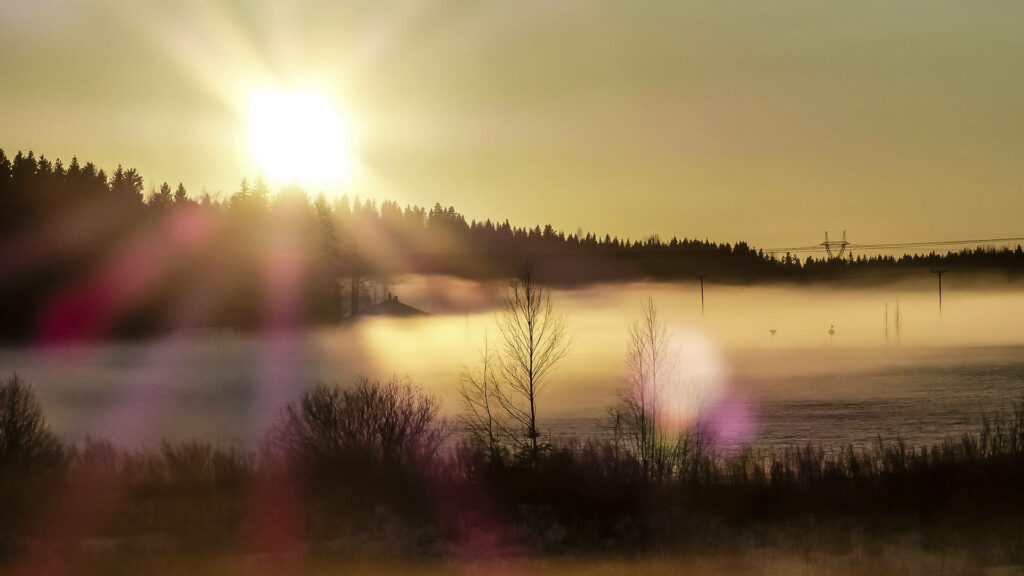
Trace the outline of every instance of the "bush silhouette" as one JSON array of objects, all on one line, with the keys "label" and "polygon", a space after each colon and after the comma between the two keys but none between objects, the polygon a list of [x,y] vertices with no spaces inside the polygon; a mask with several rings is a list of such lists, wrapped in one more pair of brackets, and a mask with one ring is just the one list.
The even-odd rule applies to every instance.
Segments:
[{"label": "bush silhouette", "polygon": [[18,469],[23,470],[56,464],[62,460],[64,453],[63,447],[46,425],[41,406],[29,386],[16,372],[0,388],[0,470]]},{"label": "bush silhouette", "polygon": [[292,405],[287,408],[283,424],[272,434],[272,444],[279,455],[288,456],[309,465],[349,463],[374,463],[408,466],[423,465],[434,459],[451,432],[448,422],[441,418],[438,400],[407,380],[392,379],[385,384],[360,377],[350,389],[318,385],[303,395],[298,406]]},{"label": "bush silhouette", "polygon": [[451,425],[441,417],[438,400],[407,380],[393,379],[385,383],[360,378],[348,389],[318,385],[304,394],[298,403],[287,408],[282,421],[271,434],[269,466],[281,470],[282,464],[301,475],[305,485],[310,523],[321,530],[334,531],[346,521],[364,526],[384,509],[406,516],[424,517],[432,505],[428,486],[442,460],[441,448],[451,433]]}]

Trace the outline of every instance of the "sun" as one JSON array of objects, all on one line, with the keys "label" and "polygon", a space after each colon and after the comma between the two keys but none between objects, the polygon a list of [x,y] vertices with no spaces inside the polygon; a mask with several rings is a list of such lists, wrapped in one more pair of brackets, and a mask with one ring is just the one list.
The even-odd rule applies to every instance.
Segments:
[{"label": "sun", "polygon": [[297,183],[306,186],[328,186],[344,183],[349,178],[352,168],[351,131],[346,121],[323,93],[312,91],[276,91],[254,93],[251,98],[250,117],[250,145],[259,169],[270,181],[278,184]]}]

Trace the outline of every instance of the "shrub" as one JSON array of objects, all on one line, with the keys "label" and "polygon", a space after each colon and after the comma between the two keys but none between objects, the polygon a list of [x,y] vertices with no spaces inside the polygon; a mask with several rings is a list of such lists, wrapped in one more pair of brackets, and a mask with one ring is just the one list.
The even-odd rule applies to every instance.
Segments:
[{"label": "shrub", "polygon": [[63,459],[64,451],[63,447],[46,425],[41,406],[29,386],[16,372],[0,388],[0,470],[18,469],[25,470],[40,466],[46,466],[58,463]]},{"label": "shrub", "polygon": [[346,463],[377,463],[415,467],[432,462],[451,433],[450,424],[440,417],[440,405],[438,400],[407,380],[392,379],[385,384],[360,377],[352,388],[344,390],[320,384],[304,394],[298,406],[287,407],[283,425],[278,427],[272,435],[272,445],[278,453],[309,464]]}]

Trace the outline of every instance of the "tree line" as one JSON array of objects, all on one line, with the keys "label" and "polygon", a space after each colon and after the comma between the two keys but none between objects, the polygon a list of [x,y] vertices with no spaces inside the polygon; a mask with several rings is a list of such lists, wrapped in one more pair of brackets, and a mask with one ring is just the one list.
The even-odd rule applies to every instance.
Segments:
[{"label": "tree line", "polygon": [[145,334],[181,326],[226,326],[252,328],[284,322],[307,323],[336,322],[368,303],[360,283],[410,273],[445,274],[474,279],[515,278],[528,266],[549,284],[566,285],[648,278],[666,281],[691,280],[701,275],[719,283],[790,282],[883,278],[926,271],[931,268],[994,270],[1016,275],[1024,271],[1023,250],[976,248],[941,254],[830,259],[766,253],[743,242],[721,243],[686,237],[632,239],[581,231],[568,234],[551,226],[515,227],[509,221],[469,220],[452,206],[401,206],[395,201],[309,195],[293,185],[273,191],[262,178],[244,180],[230,196],[190,191],[181,183],[146,184],[136,169],[119,166],[111,173],[73,157],[69,164],[19,151],[12,159],[0,148],[0,263],[5,271],[0,283],[0,338],[26,340]]}]

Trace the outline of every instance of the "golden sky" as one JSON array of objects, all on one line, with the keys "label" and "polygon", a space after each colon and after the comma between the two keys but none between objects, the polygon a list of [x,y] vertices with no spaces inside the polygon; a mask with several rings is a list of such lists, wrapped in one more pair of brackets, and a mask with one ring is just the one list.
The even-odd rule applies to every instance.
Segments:
[{"label": "golden sky", "polygon": [[453,204],[471,218],[490,218],[639,237],[655,233],[778,246],[816,244],[827,229],[861,243],[1024,235],[1024,2],[1010,1],[811,1],[701,2],[544,1],[486,2],[257,0],[250,2],[126,0],[122,2],[36,0],[0,3],[0,148],[32,150],[68,161],[73,154],[111,170],[119,163],[138,168],[149,183],[164,181],[229,193],[259,170],[248,144],[248,103],[258,90],[314,90],[327,95],[352,128],[355,171],[339,191],[424,205]]}]

